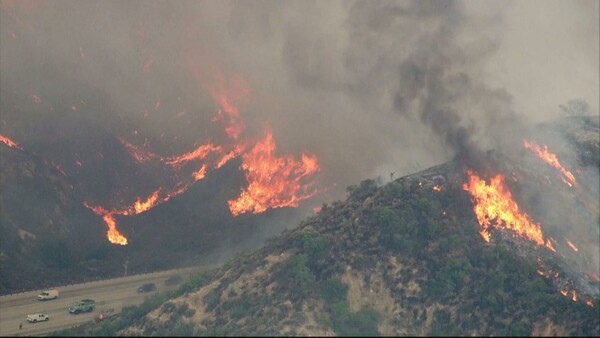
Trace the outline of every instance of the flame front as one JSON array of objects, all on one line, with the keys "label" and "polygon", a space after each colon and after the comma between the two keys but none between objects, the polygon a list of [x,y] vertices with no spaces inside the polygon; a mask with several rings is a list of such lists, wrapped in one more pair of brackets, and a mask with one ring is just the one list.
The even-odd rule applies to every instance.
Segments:
[{"label": "flame front", "polygon": [[194,160],[202,160],[211,153],[215,152],[219,152],[223,149],[219,146],[216,146],[210,143],[202,145],[193,150],[189,152],[179,156],[175,156],[169,159],[166,163],[175,166],[180,166],[187,162]]},{"label": "flame front", "polygon": [[[129,206],[109,209],[85,205],[103,218],[109,229],[108,238],[112,243],[127,244],[127,239],[117,231],[115,215],[137,215],[167,201],[177,195],[184,193],[194,183],[205,178],[211,170],[219,169],[232,159],[241,156],[242,160],[241,170],[245,172],[247,187],[242,190],[238,198],[227,202],[234,217],[246,212],[261,213],[270,208],[297,207],[301,201],[311,197],[320,191],[312,188],[312,176],[320,170],[316,156],[303,153],[299,161],[291,155],[275,156],[276,146],[271,130],[267,129],[263,140],[256,141],[244,134],[245,125],[240,117],[240,108],[236,105],[250,93],[245,81],[240,77],[226,82],[222,76],[218,76],[216,83],[203,85],[210,93],[213,99],[219,106],[212,121],[221,123],[229,142],[222,144],[204,143],[181,155],[162,156],[140,148],[120,138],[122,144],[136,161],[141,164],[151,160],[156,160],[176,171],[188,170],[187,164],[193,162],[201,162],[186,180],[180,181],[171,189],[159,188],[146,198],[139,197]],[[154,108],[158,111],[162,102],[158,99]],[[199,79],[201,74],[194,70]],[[180,173],[176,173],[177,177],[181,177]],[[144,148],[148,148],[145,141]]]},{"label": "flame front", "polygon": [[463,184],[463,189],[470,193],[474,202],[473,209],[479,223],[484,228],[479,232],[488,243],[491,235],[489,231],[490,227],[510,229],[520,236],[528,239],[541,246],[545,246],[554,251],[555,250],[550,240],[545,240],[539,224],[532,221],[526,213],[520,211],[505,183],[505,179],[503,175],[499,174],[492,178],[489,185],[475,173],[471,170],[467,170],[470,182]]},{"label": "flame front", "polygon": [[242,168],[245,172],[248,185],[242,192],[238,199],[229,201],[230,212],[236,216],[245,212],[260,213],[270,208],[289,207],[297,207],[299,202],[313,196],[318,192],[309,190],[313,182],[302,183],[319,170],[318,160],[315,156],[302,154],[302,158],[299,162],[289,155],[281,157],[275,156],[276,147],[271,130],[267,130],[264,140],[257,142],[251,150],[242,156]]},{"label": "flame front", "polygon": [[160,189],[158,190],[157,190],[143,202],[140,197],[136,202],[135,202],[133,206],[134,214],[138,214],[148,210],[155,206],[158,200],[159,196]]},{"label": "flame front", "polygon": [[577,182],[573,174],[568,170],[563,167],[559,161],[556,155],[548,151],[546,144],[543,149],[538,145],[530,142],[524,138],[523,143],[525,147],[533,152],[540,158],[548,164],[555,168],[559,170],[563,176],[562,179],[566,184],[572,187],[577,185]]},{"label": "flame front", "polygon": [[19,147],[18,144],[9,138],[0,134],[0,142],[2,142],[6,144],[8,146],[12,148],[18,149],[22,150],[23,149]]}]

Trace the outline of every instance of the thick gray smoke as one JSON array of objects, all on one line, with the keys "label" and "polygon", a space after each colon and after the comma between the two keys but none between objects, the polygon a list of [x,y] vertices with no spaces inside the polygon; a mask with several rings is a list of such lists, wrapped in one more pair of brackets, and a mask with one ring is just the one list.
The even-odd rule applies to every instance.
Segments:
[{"label": "thick gray smoke", "polygon": [[[238,101],[242,121],[260,136],[265,123],[269,122],[281,153],[314,152],[321,161],[325,183],[334,199],[349,185],[368,177],[407,174],[453,158],[460,149],[495,148],[499,134],[523,122],[538,122],[558,116],[558,105],[574,97],[587,100],[593,113],[598,113],[598,3],[593,1],[573,2],[516,2],[392,1],[334,1],[156,2],[2,1],[2,131],[22,141],[48,143],[45,134],[73,136],[73,124],[52,121],[77,117],[124,135],[139,145],[148,137],[155,151],[173,154],[188,150],[216,135],[219,128],[209,121],[218,107],[205,86],[228,86],[242,78],[250,93]],[[34,106],[31,94],[39,95],[41,102]],[[11,102],[15,96],[30,104]]]},{"label": "thick gray smoke", "polygon": [[599,112],[599,2],[595,1],[270,1],[1,1],[0,48],[1,133],[53,158],[60,157],[75,172],[96,169],[114,188],[107,197],[130,183],[112,180],[112,173],[128,169],[106,164],[104,149],[112,149],[119,145],[89,140],[92,134],[117,135],[165,156],[184,153],[209,140],[224,141],[221,126],[211,121],[218,107],[211,91],[221,88],[230,93],[248,133],[261,138],[266,122],[272,128],[279,154],[313,153],[318,157],[322,170],[322,186],[328,190],[318,196],[315,205],[343,197],[346,187],[367,178],[403,176],[463,155],[470,158],[478,152],[504,145],[506,138],[526,124],[550,120],[560,116],[559,106],[574,98],[588,102],[591,114]]}]

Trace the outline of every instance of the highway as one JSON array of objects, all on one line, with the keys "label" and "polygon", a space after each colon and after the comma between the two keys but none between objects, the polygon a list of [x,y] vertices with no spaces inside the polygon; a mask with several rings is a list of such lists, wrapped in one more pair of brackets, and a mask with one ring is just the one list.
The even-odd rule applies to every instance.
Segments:
[{"label": "highway", "polygon": [[[43,336],[55,331],[79,325],[97,318],[101,312],[110,313],[108,312],[119,313],[124,306],[141,304],[148,295],[176,289],[196,273],[209,270],[219,265],[215,265],[182,269],[163,271],[84,283],[57,288],[59,292],[59,299],[44,301],[37,301],[37,294],[44,290],[38,290],[22,293],[8,295],[0,297],[0,336]],[[93,312],[74,315],[68,312],[68,306],[74,302],[87,298],[96,300],[96,307]],[[50,318],[47,322],[28,323],[25,316],[32,313],[46,313]],[[153,283],[157,286],[155,291],[143,293],[137,291],[138,287],[146,283]],[[183,281],[174,285],[168,285],[164,282],[172,276],[180,276]],[[21,322],[23,329],[18,329]]]}]

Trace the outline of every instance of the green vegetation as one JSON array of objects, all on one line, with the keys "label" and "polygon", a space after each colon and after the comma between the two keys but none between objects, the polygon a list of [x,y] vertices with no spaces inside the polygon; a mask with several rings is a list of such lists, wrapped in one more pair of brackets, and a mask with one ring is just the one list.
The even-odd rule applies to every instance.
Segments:
[{"label": "green vegetation", "polygon": [[[600,301],[596,299],[594,309],[559,294],[550,280],[537,274],[535,259],[515,254],[515,248],[511,241],[486,243],[481,239],[468,197],[458,186],[446,185],[438,193],[416,180],[395,181],[379,190],[371,180],[348,189],[349,197],[346,203],[333,202],[318,215],[302,223],[299,228],[285,233],[255,253],[238,255],[213,275],[198,275],[170,296],[195,292],[200,286],[215,282],[216,286],[201,299],[210,315],[195,327],[186,320],[194,315],[191,308],[161,299],[150,299],[139,307],[126,308],[118,318],[92,331],[94,335],[111,335],[128,326],[135,324],[146,334],[201,336],[257,335],[276,336],[284,332],[294,336],[307,329],[322,333],[330,330],[340,336],[375,336],[380,334],[379,327],[389,329],[392,322],[401,333],[419,336],[453,336],[478,335],[531,336],[538,324],[547,321],[572,335],[595,336],[600,328]],[[375,292],[373,297],[392,297],[381,301],[390,302],[394,308],[381,313],[366,304],[357,311],[350,311],[350,300],[356,304],[366,292]],[[163,314],[160,323],[146,319],[142,324],[139,319],[146,313],[158,307]],[[360,287],[363,295],[348,295],[350,287],[343,282],[347,276],[361,277],[353,281],[352,288]],[[289,258],[275,262],[266,272],[267,256],[276,259],[284,254]]]}]

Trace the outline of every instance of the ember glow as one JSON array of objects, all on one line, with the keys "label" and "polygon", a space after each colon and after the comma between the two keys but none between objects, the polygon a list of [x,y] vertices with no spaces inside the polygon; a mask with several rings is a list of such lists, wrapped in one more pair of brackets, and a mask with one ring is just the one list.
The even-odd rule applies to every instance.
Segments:
[{"label": "ember glow", "polygon": [[295,160],[291,155],[279,157],[275,155],[276,147],[271,130],[267,130],[264,140],[257,142],[251,150],[243,155],[242,168],[245,172],[248,185],[242,192],[238,199],[229,201],[230,212],[236,216],[246,212],[258,213],[263,212],[269,208],[292,207],[297,207],[299,202],[315,195],[319,191],[310,189],[313,182],[304,182],[320,170],[317,158],[311,155],[303,154],[301,160]]},{"label": "ember glow", "polygon": [[489,231],[490,227],[494,227],[500,229],[508,229],[514,231],[517,235],[530,240],[540,246],[545,246],[556,252],[550,240],[545,240],[539,224],[532,221],[526,213],[519,210],[519,207],[513,199],[511,193],[506,186],[504,176],[500,174],[492,177],[489,184],[472,171],[468,170],[469,181],[463,185],[463,189],[470,193],[474,202],[473,209],[479,223],[483,228],[480,232],[485,241],[489,242],[491,235]]},{"label": "ember glow", "polygon": [[433,185],[433,190],[437,191],[438,192],[442,190],[442,187],[439,185],[435,185],[434,187]]},{"label": "ember glow", "polygon": [[130,154],[138,163],[142,163],[153,159],[160,159],[160,156],[151,152],[143,150],[139,148],[119,137],[119,140],[127,150]]},{"label": "ember glow", "polygon": [[576,252],[578,252],[579,251],[577,247],[571,242],[569,240],[565,239],[570,248],[574,250]]},{"label": "ember glow", "polygon": [[218,152],[222,152],[222,147],[218,146],[208,143],[209,144],[199,146],[195,149],[182,155],[173,157],[169,159],[166,163],[175,166],[180,166],[190,161],[195,160],[201,160],[211,153]]},{"label": "ember glow", "polygon": [[548,164],[555,168],[559,170],[563,176],[562,179],[564,183],[572,187],[577,185],[577,182],[573,174],[562,166],[559,161],[556,155],[548,151],[547,147],[545,144],[542,149],[538,144],[530,143],[527,139],[523,139],[523,143],[525,147],[533,152],[540,158]]},{"label": "ember glow", "polygon": [[0,142],[2,142],[6,144],[8,146],[12,148],[18,149],[22,150],[22,148],[18,146],[18,144],[9,138],[0,134]]}]

